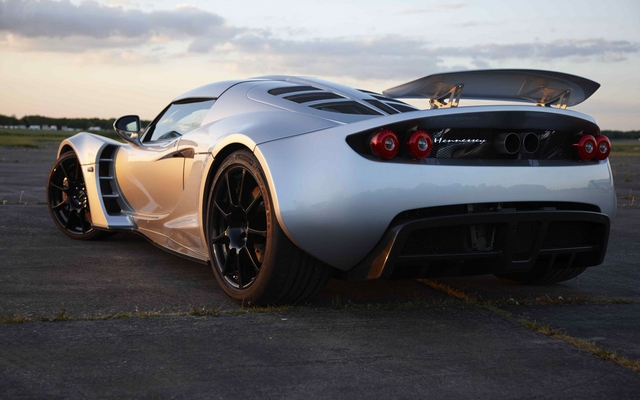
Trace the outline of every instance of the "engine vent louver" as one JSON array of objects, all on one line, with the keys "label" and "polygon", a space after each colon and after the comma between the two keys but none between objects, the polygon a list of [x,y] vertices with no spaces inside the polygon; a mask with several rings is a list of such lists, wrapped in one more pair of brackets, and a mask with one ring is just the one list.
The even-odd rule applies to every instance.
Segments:
[{"label": "engine vent louver", "polygon": [[375,99],[381,100],[387,102],[393,102],[406,104],[406,103],[399,100],[387,97],[382,95],[376,94],[372,94],[372,97],[377,98]]},{"label": "engine vent louver", "polygon": [[397,99],[387,97],[380,94],[371,91],[359,89],[359,91],[368,94],[381,102],[377,102],[374,100],[370,100],[364,99],[369,103],[382,110],[389,114],[401,113],[406,112],[417,111],[418,109],[404,102]]},{"label": "engine vent louver", "polygon": [[398,111],[382,102],[377,100],[371,100],[365,99],[364,101],[385,112],[388,114],[394,114],[398,113]]},{"label": "engine vent louver", "polygon": [[289,86],[285,87],[275,88],[268,91],[268,93],[272,95],[277,96],[290,93],[305,91],[310,91],[321,90],[317,88],[312,86]]},{"label": "engine vent louver", "polygon": [[407,112],[418,111],[418,109],[411,106],[406,105],[397,103],[393,102],[395,103],[386,103],[391,106],[400,112],[403,112],[401,113]]},{"label": "engine vent louver", "polygon": [[323,100],[340,99],[344,97],[334,93],[330,92],[326,92],[322,92],[306,93],[296,94],[284,97],[285,99],[299,103],[303,103]]},{"label": "engine vent louver", "polygon": [[376,111],[357,102],[353,101],[341,101],[343,102],[324,103],[310,106],[319,110],[338,113],[346,114],[365,115],[383,115]]}]

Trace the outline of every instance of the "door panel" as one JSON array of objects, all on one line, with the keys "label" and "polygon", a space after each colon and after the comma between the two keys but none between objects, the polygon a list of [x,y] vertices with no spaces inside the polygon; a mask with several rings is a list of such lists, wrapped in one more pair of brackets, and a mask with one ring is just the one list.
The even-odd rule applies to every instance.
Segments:
[{"label": "door panel", "polygon": [[184,158],[177,152],[179,140],[176,139],[172,141],[149,144],[139,148],[127,146],[122,147],[116,156],[116,174],[119,186],[126,200],[136,213],[155,215],[167,215],[176,207],[183,190]]}]

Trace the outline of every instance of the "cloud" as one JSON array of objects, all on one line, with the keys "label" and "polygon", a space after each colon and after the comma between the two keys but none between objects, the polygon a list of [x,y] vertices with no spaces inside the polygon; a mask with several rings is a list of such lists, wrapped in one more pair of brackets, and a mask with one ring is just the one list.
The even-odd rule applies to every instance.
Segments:
[{"label": "cloud", "polygon": [[157,36],[167,36],[174,40],[206,36],[219,42],[227,40],[243,30],[227,26],[223,18],[215,14],[192,7],[182,6],[170,11],[155,11],[148,13],[138,10],[104,6],[92,1],[83,1],[78,6],[66,0],[61,1],[43,0],[5,0],[0,3],[0,31],[8,32],[14,35],[29,39],[56,39],[79,38],[94,39],[103,43],[114,41],[113,46],[118,47],[122,38],[148,41]]},{"label": "cloud", "polygon": [[493,60],[514,59],[532,59],[547,60],[574,57],[583,57],[613,55],[636,53],[640,52],[640,44],[627,41],[609,41],[599,38],[594,39],[562,40],[545,43],[540,42],[511,44],[487,44],[464,47],[444,47],[439,49],[439,54],[446,56],[470,57],[476,59]]},{"label": "cloud", "polygon": [[434,7],[438,8],[449,9],[457,9],[462,8],[466,6],[466,4],[459,2],[446,2],[444,3],[439,3],[434,5]]},{"label": "cloud", "polygon": [[[220,15],[189,6],[183,6],[170,10],[146,12],[114,6],[104,6],[92,1],[85,1],[77,5],[68,1],[34,0],[0,0],[0,46],[16,50],[49,51],[96,54],[95,60],[110,58],[134,63],[152,60],[160,62],[169,57],[204,57],[230,70],[253,74],[276,73],[310,74],[329,76],[347,76],[357,78],[410,78],[443,70],[444,59],[455,58],[457,63],[466,63],[467,67],[478,68],[490,67],[491,62],[515,60],[594,60],[598,62],[616,62],[640,51],[640,44],[627,41],[608,41],[600,38],[505,44],[488,44],[440,47],[422,38],[396,35],[365,37],[343,37],[297,40],[278,36],[270,30],[232,26]],[[448,3],[450,7],[463,7],[464,3]],[[406,10],[413,13],[421,10]]]},{"label": "cloud", "polygon": [[404,15],[412,15],[419,14],[432,13],[436,12],[440,9],[441,10],[452,10],[461,8],[466,7],[466,4],[459,2],[447,2],[443,3],[437,3],[430,7],[429,9],[425,8],[409,8],[404,10],[399,14]]},{"label": "cloud", "polygon": [[70,36],[83,36],[95,38],[105,38],[113,36],[121,36],[129,38],[142,36],[148,33],[151,25],[143,12],[136,10],[128,10],[102,6],[95,2],[83,2],[76,6],[66,0],[59,2],[48,0],[37,1],[5,0],[0,7],[0,30],[8,31],[14,34],[29,38],[43,37],[54,38],[64,38]]}]

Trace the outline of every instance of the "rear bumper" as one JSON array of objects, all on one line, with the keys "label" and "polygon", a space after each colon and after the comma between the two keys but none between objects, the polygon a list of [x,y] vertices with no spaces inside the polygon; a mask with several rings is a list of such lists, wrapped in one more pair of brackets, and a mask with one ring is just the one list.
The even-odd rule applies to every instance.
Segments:
[{"label": "rear bumper", "polygon": [[[607,215],[592,211],[560,209],[543,204],[536,210],[522,210],[481,205],[485,209],[479,212],[473,211],[473,205],[466,206],[469,211],[461,214],[401,219],[392,224],[373,251],[353,269],[343,274],[342,278],[351,281],[382,278],[388,279],[509,273],[595,266],[602,263],[606,251],[609,233],[610,220]],[[486,208],[495,208],[489,212]]]}]

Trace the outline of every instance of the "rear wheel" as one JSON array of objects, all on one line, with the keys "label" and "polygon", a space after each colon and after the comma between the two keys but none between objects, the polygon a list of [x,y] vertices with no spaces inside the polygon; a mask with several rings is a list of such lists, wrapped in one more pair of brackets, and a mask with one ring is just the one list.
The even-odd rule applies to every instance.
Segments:
[{"label": "rear wheel", "polygon": [[63,154],[57,159],[50,172],[46,192],[48,209],[54,222],[63,233],[72,238],[80,240],[92,240],[101,238],[110,235],[106,232],[97,230],[91,224],[91,213],[81,165],[76,156],[72,151]]},{"label": "rear wheel", "polygon": [[330,267],[304,252],[292,243],[284,233],[277,222],[266,180],[258,161],[250,151],[242,150],[233,153],[225,159],[216,173],[208,200],[206,227],[208,247],[214,273],[221,287],[232,298],[258,305],[289,303],[299,302],[311,298],[324,288],[330,274]]},{"label": "rear wheel", "polygon": [[510,280],[525,284],[538,285],[552,284],[569,280],[579,275],[587,269],[585,268],[571,268],[567,269],[564,269],[548,271],[536,271],[508,274],[499,274],[495,276],[502,279]]}]

